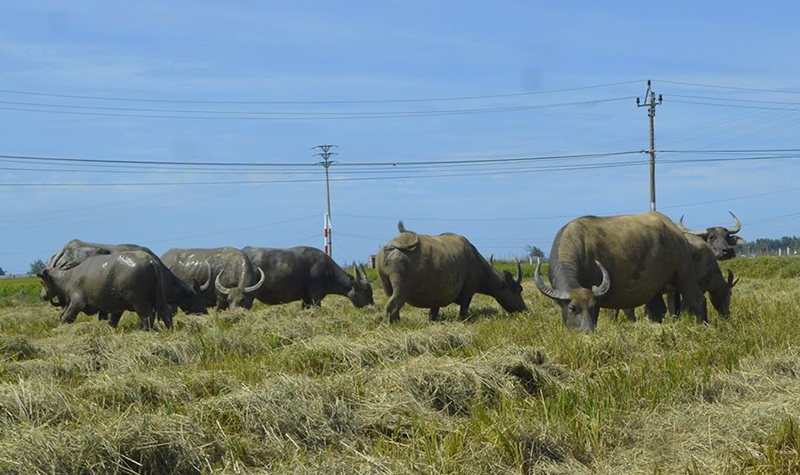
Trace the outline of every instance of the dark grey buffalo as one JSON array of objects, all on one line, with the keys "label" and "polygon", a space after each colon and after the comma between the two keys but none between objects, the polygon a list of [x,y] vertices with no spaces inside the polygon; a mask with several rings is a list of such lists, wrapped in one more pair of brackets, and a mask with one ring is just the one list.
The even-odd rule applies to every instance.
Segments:
[{"label": "dark grey buffalo", "polygon": [[161,256],[163,263],[179,278],[188,281],[192,281],[205,274],[209,268],[214,281],[214,289],[210,288],[202,293],[203,305],[209,307],[216,305],[217,310],[224,310],[228,308],[240,308],[251,309],[256,292],[263,286],[265,279],[265,274],[261,269],[253,265],[248,257],[241,250],[229,247],[207,249],[171,249]]},{"label": "dark grey buffalo", "polygon": [[706,228],[705,230],[694,230],[687,228],[683,225],[683,216],[681,217],[678,225],[685,233],[694,235],[703,239],[713,251],[716,259],[721,260],[731,259],[735,257],[735,245],[747,242],[741,237],[736,235],[741,229],[741,223],[735,215],[729,211],[734,221],[734,225],[731,229],[719,226]]},{"label": "dark grey buffalo", "polygon": [[699,287],[701,291],[707,292],[712,305],[719,314],[724,317],[729,317],[732,288],[739,281],[734,276],[731,270],[728,270],[727,279],[721,271],[714,251],[701,237],[693,235],[686,235],[687,239],[691,247]]},{"label": "dark grey buffalo", "polygon": [[264,284],[255,295],[258,300],[269,305],[300,301],[303,307],[318,306],[326,295],[333,294],[346,296],[358,308],[373,304],[373,291],[363,268],[355,268],[355,277],[348,274],[329,256],[320,250],[312,247],[297,247],[285,249],[249,247],[242,248],[251,262],[265,273],[266,279]]},{"label": "dark grey buffalo", "polygon": [[[97,255],[108,255],[125,251],[140,251],[145,252],[153,257],[161,267],[162,283],[167,303],[171,306],[177,306],[187,313],[194,314],[207,314],[200,295],[210,287],[212,277],[207,267],[204,275],[197,275],[195,280],[183,281],[171,272],[149,248],[133,244],[114,244],[94,243],[73,239],[65,244],[60,250],[49,259],[46,268],[51,269],[69,269],[78,265],[88,258]],[[56,300],[50,303],[59,306],[63,303]]]},{"label": "dark grey buffalo", "polygon": [[689,309],[703,321],[707,321],[706,302],[698,284],[689,244],[681,229],[667,217],[657,212],[643,214],[606,217],[585,216],[571,221],[559,230],[551,248],[549,275],[552,287],[548,286],[542,281],[537,263],[535,277],[537,288],[545,295],[556,301],[562,307],[562,320],[569,327],[589,332],[596,327],[600,308],[625,309],[647,304],[647,310],[651,317],[660,320],[666,311],[660,292],[669,286],[681,294]]},{"label": "dark grey buffalo", "polygon": [[454,303],[460,305],[460,318],[466,318],[471,300],[476,293],[491,295],[508,313],[528,310],[522,298],[522,268],[518,262],[516,279],[509,271],[498,272],[465,237],[447,232],[436,236],[422,235],[406,230],[401,220],[397,226],[400,234],[381,249],[377,256],[377,269],[385,293],[389,298],[385,309],[392,323],[400,318],[400,309],[406,303],[423,308],[429,308],[430,320],[438,320],[439,308]]},{"label": "dark grey buffalo", "polygon": [[47,269],[39,275],[43,285],[41,299],[51,301],[58,298],[65,304],[61,314],[61,322],[72,324],[80,311],[92,315],[102,312],[112,315],[109,322],[115,328],[123,311],[135,311],[139,317],[141,328],[150,330],[154,325],[156,314],[168,328],[172,326],[172,317],[166,303],[162,281],[162,266],[152,255],[142,251],[125,251],[108,255],[99,255],[87,257],[78,265],[68,269]]}]

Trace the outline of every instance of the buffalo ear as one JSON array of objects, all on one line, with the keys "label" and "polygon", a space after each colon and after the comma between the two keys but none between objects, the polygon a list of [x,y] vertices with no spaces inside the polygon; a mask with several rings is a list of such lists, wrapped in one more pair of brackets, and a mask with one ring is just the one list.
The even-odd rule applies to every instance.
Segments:
[{"label": "buffalo ear", "polygon": [[748,242],[743,238],[739,236],[735,236],[735,244],[744,244]]},{"label": "buffalo ear", "polygon": [[40,279],[44,281],[48,281],[50,278],[48,271],[46,269],[41,272],[42,273],[37,273],[36,276],[40,278]]}]

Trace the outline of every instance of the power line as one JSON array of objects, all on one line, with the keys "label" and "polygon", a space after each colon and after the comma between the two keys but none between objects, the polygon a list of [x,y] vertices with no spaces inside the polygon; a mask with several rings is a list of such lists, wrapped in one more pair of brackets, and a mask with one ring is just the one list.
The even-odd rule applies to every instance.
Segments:
[{"label": "power line", "polygon": [[[511,106],[484,108],[402,112],[379,112],[327,113],[322,112],[300,113],[284,113],[284,116],[268,117],[210,116],[133,114],[97,112],[87,112],[22,108],[18,107],[0,107],[0,110],[5,110],[27,112],[91,116],[170,119],[221,120],[245,121],[249,120],[260,121],[291,121],[314,120],[347,120],[404,118],[450,116],[527,111],[533,110],[605,103],[622,101],[632,99],[632,97],[620,97],[604,99],[558,103],[517,106]],[[235,114],[239,112],[228,112],[228,114]],[[165,113],[172,113],[165,109]],[[285,116],[288,114],[296,114],[291,116]]]},{"label": "power line", "polygon": [[[226,167],[230,166],[243,167],[302,167],[306,168],[317,167],[317,163],[271,162],[200,162],[178,161],[155,161],[112,159],[102,159],[63,157],[50,157],[19,155],[4,155],[0,154],[0,158],[28,161],[61,162],[107,164],[165,165],[210,167]],[[543,160],[550,160],[604,157],[628,155],[642,153],[639,151],[623,151],[619,152],[610,152],[579,154],[551,155],[486,159],[429,160],[425,161],[400,161],[356,162],[340,163],[336,166],[352,167],[367,166],[390,166],[419,165],[423,166],[440,164],[445,165],[458,164],[519,162]]]},{"label": "power line", "polygon": [[766,107],[754,106],[731,104],[725,104],[709,102],[698,101],[676,100],[672,100],[671,102],[679,103],[684,104],[699,105],[719,107],[732,108],[748,109],[763,110],[786,111],[800,111],[800,107],[796,108],[780,107]]},{"label": "power line", "polygon": [[[422,171],[416,174],[384,176],[350,177],[331,179],[335,182],[372,181],[404,179],[458,177],[483,176],[501,175],[513,172],[517,174],[604,169],[636,166],[649,163],[647,160],[625,162],[612,162],[597,164],[554,165],[510,170],[506,169],[501,170],[491,169],[484,171],[457,173],[429,173]],[[309,183],[322,181],[322,179],[284,179],[280,180],[213,181],[189,182],[127,182],[111,183],[107,182],[95,183],[0,183],[0,188],[5,187],[104,187],[115,186],[119,187],[132,186],[172,186],[223,185]],[[747,157],[684,159],[663,159],[660,163],[669,164],[693,164],[711,162],[730,162],[771,160],[800,158],[799,155],[782,155]]]},{"label": "power line", "polygon": [[794,91],[760,88],[742,87],[722,85],[717,85],[687,82],[658,79],[657,81],[659,82],[671,84],[692,86],[699,87],[734,90],[775,93],[790,94],[800,94],[800,91]]},{"label": "power line", "polygon": [[610,87],[640,82],[640,80],[633,80],[602,84],[549,90],[514,93],[446,97],[399,99],[371,100],[304,101],[271,101],[259,100],[237,101],[209,100],[189,100],[142,98],[64,94],[2,89],[0,93],[18,95],[107,101],[155,103],[236,105],[316,105],[359,104],[408,103],[456,101],[520,97]]},{"label": "power line", "polygon": [[690,95],[678,94],[671,93],[669,96],[670,98],[674,97],[678,97],[692,99],[710,100],[719,101],[737,102],[750,103],[771,104],[784,105],[798,105],[798,102],[794,101],[770,101],[756,100],[742,99],[726,98]]},{"label": "power line", "polygon": [[73,158],[63,157],[50,157],[19,155],[0,155],[1,158],[30,161],[63,162],[86,163],[121,164],[158,165],[179,165],[227,167],[232,166],[239,167],[243,166],[256,167],[274,167],[278,166],[293,167],[303,167],[310,168],[315,166],[315,164],[301,163],[247,162],[200,162],[178,161],[156,161],[134,160],[110,159]]}]

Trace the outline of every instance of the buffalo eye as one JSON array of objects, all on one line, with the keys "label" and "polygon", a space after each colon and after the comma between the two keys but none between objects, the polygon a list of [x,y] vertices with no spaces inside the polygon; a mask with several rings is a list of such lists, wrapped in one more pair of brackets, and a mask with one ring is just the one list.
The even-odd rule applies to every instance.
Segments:
[{"label": "buffalo eye", "polygon": [[578,313],[578,309],[577,305],[571,304],[568,307],[569,312],[575,314],[573,313]]},{"label": "buffalo eye", "polygon": [[708,239],[710,240],[708,241],[712,241],[715,240],[715,235],[710,235]]}]

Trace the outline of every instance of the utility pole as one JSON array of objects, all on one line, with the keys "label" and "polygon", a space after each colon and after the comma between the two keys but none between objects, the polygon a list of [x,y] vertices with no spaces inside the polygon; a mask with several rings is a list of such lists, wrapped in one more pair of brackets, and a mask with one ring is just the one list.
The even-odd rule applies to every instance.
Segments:
[{"label": "utility pole", "polygon": [[324,253],[332,257],[332,238],[331,215],[330,193],[329,178],[329,166],[336,162],[330,161],[330,157],[337,154],[329,151],[330,149],[336,147],[336,145],[323,144],[316,147],[321,150],[321,153],[316,154],[316,156],[321,156],[324,161],[317,163],[325,168],[326,188],[326,203],[327,201],[326,213],[324,219]]},{"label": "utility pole", "polygon": [[658,96],[658,101],[656,102],[655,94],[651,87],[651,81],[647,80],[647,89],[644,101],[640,104],[640,97],[636,98],[637,107],[648,107],[648,112],[650,131],[650,191],[650,211],[656,211],[655,182],[655,155],[654,132],[654,119],[656,110],[656,106],[661,104],[663,100],[661,95]]}]

